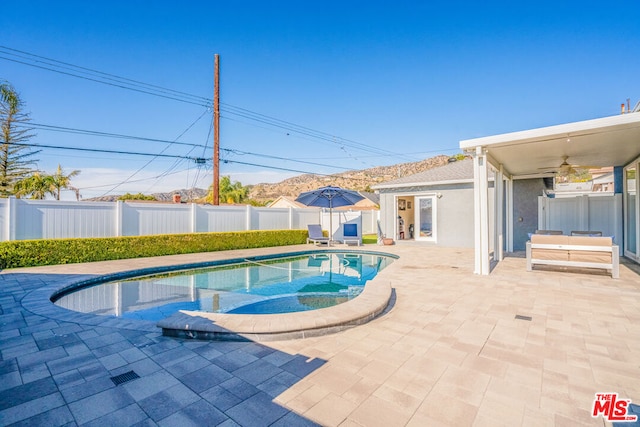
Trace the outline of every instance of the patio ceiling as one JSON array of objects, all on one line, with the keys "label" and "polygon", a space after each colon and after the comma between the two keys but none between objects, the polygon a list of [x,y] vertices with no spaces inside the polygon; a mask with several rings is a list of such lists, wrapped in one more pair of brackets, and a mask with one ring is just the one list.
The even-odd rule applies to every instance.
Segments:
[{"label": "patio ceiling", "polygon": [[516,132],[460,141],[460,148],[466,152],[475,152],[477,146],[486,149],[490,161],[497,167],[502,164],[505,172],[515,177],[536,175],[549,176],[549,170],[562,164],[564,156],[568,156],[567,162],[572,165],[586,165],[594,167],[623,166],[640,156],[640,112],[621,115]]}]

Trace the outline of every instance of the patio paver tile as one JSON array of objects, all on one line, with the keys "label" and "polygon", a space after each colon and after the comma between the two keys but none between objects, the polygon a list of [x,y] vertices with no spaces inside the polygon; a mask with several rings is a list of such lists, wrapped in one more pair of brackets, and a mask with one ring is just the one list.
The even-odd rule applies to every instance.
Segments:
[{"label": "patio paver tile", "polygon": [[263,426],[268,426],[288,413],[286,409],[272,402],[272,399],[265,393],[259,392],[226,411],[225,413],[238,423],[242,425]]},{"label": "patio paver tile", "polygon": [[48,395],[24,401],[14,406],[6,407],[6,409],[0,410],[0,420],[3,425],[8,425],[34,417],[40,414],[45,413],[52,409],[61,407],[65,405],[64,400],[60,394],[56,392]]},{"label": "patio paver tile", "polygon": [[[228,427],[262,420],[249,415],[258,408],[268,413],[275,426],[324,424],[361,427],[369,423],[407,425],[602,425],[602,418],[591,418],[590,409],[596,391],[614,390],[637,403],[640,399],[640,385],[634,380],[640,353],[640,269],[623,264],[619,281],[603,275],[568,272],[524,271],[524,258],[508,257],[487,277],[473,275],[473,256],[470,250],[399,244],[388,249],[402,256],[378,276],[390,282],[395,292],[394,306],[380,317],[364,325],[336,334],[288,341],[212,343],[165,338],[152,328],[134,329],[136,322],[97,318],[85,323],[87,315],[75,314],[58,317],[47,301],[24,311],[22,304],[35,304],[30,292],[53,283],[65,284],[74,268],[80,277],[113,271],[114,266],[133,268],[161,263],[170,258],[129,260],[70,266],[57,266],[0,272],[0,324],[0,376],[9,386],[2,393],[28,386],[25,401],[15,401],[0,412],[0,419],[29,425],[48,418],[63,425],[73,413],[73,421],[96,424],[125,422],[148,425],[195,425],[202,422],[204,414]],[[188,400],[174,404],[182,408],[162,418],[150,418],[140,405],[158,408],[175,397],[161,394],[167,390],[182,389]],[[115,387],[109,377],[133,370],[142,378]],[[214,259],[228,255],[217,253],[170,257],[174,259]],[[267,248],[233,252],[234,256],[283,250]],[[514,319],[515,313],[533,316],[530,322]],[[51,389],[37,389],[51,381]],[[89,404],[107,406],[104,411]]]},{"label": "patio paver tile", "polygon": [[68,405],[78,424],[82,424],[93,420],[116,411],[130,405],[134,402],[133,398],[122,388],[111,388],[96,394],[93,394],[80,400],[73,402]]},{"label": "patio paver tile", "polygon": [[166,417],[183,408],[192,404],[201,399],[198,395],[182,384],[177,384],[138,401],[138,405],[156,422]]},{"label": "patio paver tile", "polygon": [[145,376],[125,383],[118,387],[120,387],[128,392],[131,397],[136,401],[140,401],[161,391],[170,388],[179,384],[179,381],[174,377],[168,373],[163,371],[159,371],[147,376]]},{"label": "patio paver tile", "polygon": [[349,414],[349,420],[364,426],[383,425],[387,427],[404,426],[409,420],[413,414],[413,411],[405,410],[390,402],[375,396],[370,396],[354,410]]},{"label": "patio paver tile", "polygon": [[204,399],[200,399],[192,404],[159,421],[158,425],[162,427],[181,427],[192,426],[196,427],[208,425],[214,426],[219,425],[228,420],[227,416],[217,409]]},{"label": "patio paver tile", "polygon": [[304,416],[324,426],[339,426],[357,406],[357,405],[344,399],[332,393],[330,393],[319,402],[303,414]]},{"label": "patio paver tile", "polygon": [[114,411],[86,423],[81,426],[84,427],[120,426],[133,425],[139,422],[142,422],[148,419],[147,414],[136,404],[132,404]]}]

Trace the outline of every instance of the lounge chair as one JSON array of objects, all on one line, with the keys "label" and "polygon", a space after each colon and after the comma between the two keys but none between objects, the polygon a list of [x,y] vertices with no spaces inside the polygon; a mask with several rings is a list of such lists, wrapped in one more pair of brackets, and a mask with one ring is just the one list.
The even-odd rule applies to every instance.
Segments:
[{"label": "lounge chair", "polygon": [[358,224],[352,223],[343,224],[343,240],[345,244],[354,243],[360,246],[362,241],[361,237],[358,232]]},{"label": "lounge chair", "polygon": [[564,233],[560,230],[536,230],[534,234],[547,235],[561,235]]},{"label": "lounge chair", "polygon": [[324,243],[329,244],[330,240],[329,238],[324,236],[322,230],[321,225],[317,224],[308,224],[308,232],[307,245],[311,242],[315,244],[320,244]]},{"label": "lounge chair", "polygon": [[579,231],[573,230],[575,231],[571,231],[571,236],[587,236],[598,237],[602,237],[602,232],[600,231]]}]

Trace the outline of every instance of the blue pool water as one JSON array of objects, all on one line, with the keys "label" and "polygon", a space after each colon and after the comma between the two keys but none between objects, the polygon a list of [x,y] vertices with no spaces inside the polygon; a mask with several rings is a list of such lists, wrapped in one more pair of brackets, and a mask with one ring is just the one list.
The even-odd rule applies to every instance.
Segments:
[{"label": "blue pool water", "polygon": [[376,254],[341,252],[315,252],[308,255],[268,260],[248,260],[243,263],[157,274],[104,283],[82,288],[62,296],[55,301],[56,305],[79,312],[156,321],[167,317],[180,310],[241,314],[261,314],[295,312],[318,309],[342,303],[354,298],[363,290],[365,283],[391,262],[394,258]]}]

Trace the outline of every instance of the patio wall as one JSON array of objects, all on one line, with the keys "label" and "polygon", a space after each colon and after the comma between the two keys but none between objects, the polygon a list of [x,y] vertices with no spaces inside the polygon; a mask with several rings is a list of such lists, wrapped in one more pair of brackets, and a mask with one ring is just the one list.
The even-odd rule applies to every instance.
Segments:
[{"label": "patio wall", "polygon": [[[291,208],[262,208],[247,206],[221,206],[190,204],[147,203],[123,202],[76,202],[6,198],[0,200],[0,241],[13,240],[68,238],[84,238],[151,235],[158,234],[176,234],[198,232],[225,232],[251,230],[306,229],[307,224],[322,224],[324,229],[328,229],[328,214],[324,219],[321,214],[322,210],[318,208],[295,209]],[[354,211],[342,215],[334,214],[334,224],[341,224],[344,217],[349,220],[362,215],[362,234],[375,233],[378,211]]]}]

